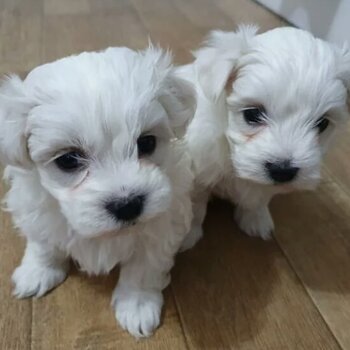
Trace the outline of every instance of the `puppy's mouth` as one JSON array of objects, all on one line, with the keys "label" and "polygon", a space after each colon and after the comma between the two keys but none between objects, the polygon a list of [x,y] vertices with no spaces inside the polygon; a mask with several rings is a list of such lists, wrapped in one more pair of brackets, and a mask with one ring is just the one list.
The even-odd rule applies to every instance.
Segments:
[{"label": "puppy's mouth", "polygon": [[296,180],[289,183],[282,184],[278,183],[274,183],[272,186],[280,193],[288,193],[298,191],[309,190],[313,190],[318,186],[319,182],[320,181],[313,181],[311,180],[307,182],[303,183],[304,182],[299,182]]},{"label": "puppy's mouth", "polygon": [[271,190],[276,193],[287,193],[299,191],[310,190],[315,190],[319,184],[321,179],[320,176],[306,176],[303,174],[301,174],[290,181],[286,182],[281,182],[275,181],[269,177],[262,173],[260,176],[240,176],[236,172],[235,176],[253,185],[259,185]]},{"label": "puppy's mouth", "polygon": [[272,190],[276,193],[288,193],[300,190],[299,186],[298,185],[295,181],[287,182],[289,183],[284,183],[274,182],[269,179],[265,179],[265,181],[260,180],[262,179],[257,179],[244,177],[240,177],[241,179],[251,183],[255,185],[264,186],[262,187],[268,188]]},{"label": "puppy's mouth", "polygon": [[129,222],[121,224],[120,228],[101,232],[97,234],[93,235],[87,238],[93,239],[97,239],[98,240],[103,239],[114,238],[114,237],[127,235],[134,234],[137,230],[133,228],[137,225],[137,221],[133,222]]},{"label": "puppy's mouth", "polygon": [[275,183],[272,185],[281,193],[288,193],[293,192],[298,190],[298,188],[292,185],[294,184],[291,183],[287,184],[283,184]]}]

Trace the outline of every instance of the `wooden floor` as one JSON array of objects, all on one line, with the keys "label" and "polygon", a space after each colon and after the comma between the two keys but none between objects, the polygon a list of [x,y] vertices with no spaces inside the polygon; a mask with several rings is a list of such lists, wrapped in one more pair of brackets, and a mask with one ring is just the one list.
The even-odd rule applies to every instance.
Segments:
[{"label": "wooden floor", "polygon": [[[179,256],[173,274],[172,284],[166,291],[166,300],[162,325],[152,338],[137,342],[116,324],[110,304],[111,293],[117,278],[117,273],[108,277],[90,278],[73,271],[65,283],[44,298],[31,300],[17,301],[11,295],[10,275],[23,254],[23,242],[14,232],[8,214],[1,214],[0,255],[0,350],[29,349],[38,350],[65,349],[205,349],[290,350],[350,349],[350,164],[348,159],[350,152],[350,138],[345,135],[328,158],[324,171],[324,181],[316,193],[300,193],[276,198],[271,205],[276,224],[275,240],[267,242],[249,238],[240,233],[232,218],[232,206],[218,201],[211,204],[205,226],[205,237],[194,249]],[[125,45],[135,48],[144,48],[148,41],[148,36],[165,47],[172,47],[177,63],[184,63],[191,60],[190,50],[197,47],[206,32],[212,28],[233,29],[239,22],[256,22],[264,30],[285,24],[281,20],[250,0],[0,0],[0,73],[15,72],[24,73],[41,63],[84,50],[95,50],[114,45]]]}]

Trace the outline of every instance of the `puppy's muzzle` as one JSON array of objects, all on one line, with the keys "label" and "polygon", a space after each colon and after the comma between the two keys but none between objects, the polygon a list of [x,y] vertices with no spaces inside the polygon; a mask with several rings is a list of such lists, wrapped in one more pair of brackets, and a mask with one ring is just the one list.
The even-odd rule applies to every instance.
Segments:
[{"label": "puppy's muzzle", "polygon": [[140,195],[134,196],[126,198],[115,200],[107,203],[105,207],[108,212],[113,215],[114,218],[118,221],[129,222],[134,220],[138,218],[142,213],[144,207],[145,197],[146,196]]},{"label": "puppy's muzzle", "polygon": [[292,166],[290,160],[285,160],[287,161],[271,162],[266,162],[265,165],[268,175],[275,183],[286,183],[292,181],[296,176],[300,168]]}]

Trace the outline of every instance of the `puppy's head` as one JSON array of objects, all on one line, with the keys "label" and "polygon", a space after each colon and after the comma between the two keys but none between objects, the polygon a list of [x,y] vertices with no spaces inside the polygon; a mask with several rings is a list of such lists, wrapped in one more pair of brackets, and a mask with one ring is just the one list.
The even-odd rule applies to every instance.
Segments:
[{"label": "puppy's head", "polygon": [[174,76],[170,56],[159,49],[150,48],[138,53],[125,48],[113,48],[100,53],[85,53],[60,60],[34,69],[23,82],[17,77],[11,77],[3,84],[0,94],[0,155],[5,164],[21,167],[38,174],[42,186],[59,202],[61,210],[73,230],[81,235],[92,237],[108,232],[120,230],[135,223],[142,223],[166,211],[169,207],[172,195],[167,163],[171,149],[169,144],[175,133],[180,132],[193,114],[194,100],[192,92],[186,83]]},{"label": "puppy's head", "polygon": [[257,36],[255,27],[242,27],[235,33],[213,32],[209,38],[207,45],[196,53],[197,59],[196,64],[199,83],[206,98],[216,103],[223,99],[227,110],[227,124],[226,135],[230,145],[230,156],[237,176],[260,184],[271,185],[280,190],[304,188],[312,188],[318,183],[320,176],[320,163],[322,156],[336,130],[341,129],[348,114],[346,102],[350,79],[350,52],[346,49],[340,49],[314,37],[305,31],[292,28],[278,28]]}]

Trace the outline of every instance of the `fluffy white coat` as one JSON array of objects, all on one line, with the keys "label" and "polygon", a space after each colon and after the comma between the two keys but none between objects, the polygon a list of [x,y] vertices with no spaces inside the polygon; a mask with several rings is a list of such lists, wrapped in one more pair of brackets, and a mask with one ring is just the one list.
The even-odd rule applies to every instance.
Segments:
[{"label": "fluffy white coat", "polygon": [[[192,83],[197,91],[197,108],[194,118],[188,128],[186,136],[189,151],[192,157],[196,181],[194,196],[194,218],[191,233],[183,248],[190,248],[202,235],[201,225],[205,215],[207,199],[211,191],[236,203],[235,217],[241,229],[249,235],[268,239],[274,227],[268,208],[269,200],[276,194],[297,190],[314,188],[319,181],[322,156],[328,148],[329,142],[343,126],[348,117],[347,99],[350,77],[350,54],[346,46],[342,49],[314,37],[308,32],[293,28],[278,28],[258,35],[255,26],[242,26],[235,32],[212,31],[201,49],[194,53],[196,58],[193,63],[179,68],[178,74]],[[271,164],[277,168],[277,183],[266,169]],[[253,109],[260,119],[246,119],[246,109]],[[287,172],[277,167],[289,163]]]},{"label": "fluffy white coat", "polygon": [[[10,189],[5,201],[16,225],[28,241],[21,265],[13,273],[16,297],[41,296],[65,280],[68,272],[68,257],[73,258],[83,270],[90,274],[108,273],[117,263],[121,266],[118,284],[113,294],[112,302],[119,324],[135,336],[149,336],[159,324],[162,304],[162,289],[167,286],[174,257],[184,237],[189,230],[192,217],[190,194],[193,180],[188,157],[180,139],[174,137],[181,134],[194,112],[194,98],[189,84],[175,76],[169,54],[153,47],[137,53],[127,48],[112,48],[96,53],[84,53],[35,68],[23,82],[16,76],[9,77],[3,84],[0,91],[0,155],[6,166],[5,175],[10,182]],[[140,193],[145,199],[143,211],[133,222],[124,222],[113,217],[106,209],[106,202],[128,198]],[[71,150],[83,154],[80,167],[76,171],[65,172],[57,166],[57,159]],[[138,151],[138,139],[145,134],[154,136],[157,142],[155,151],[141,158]]]}]

